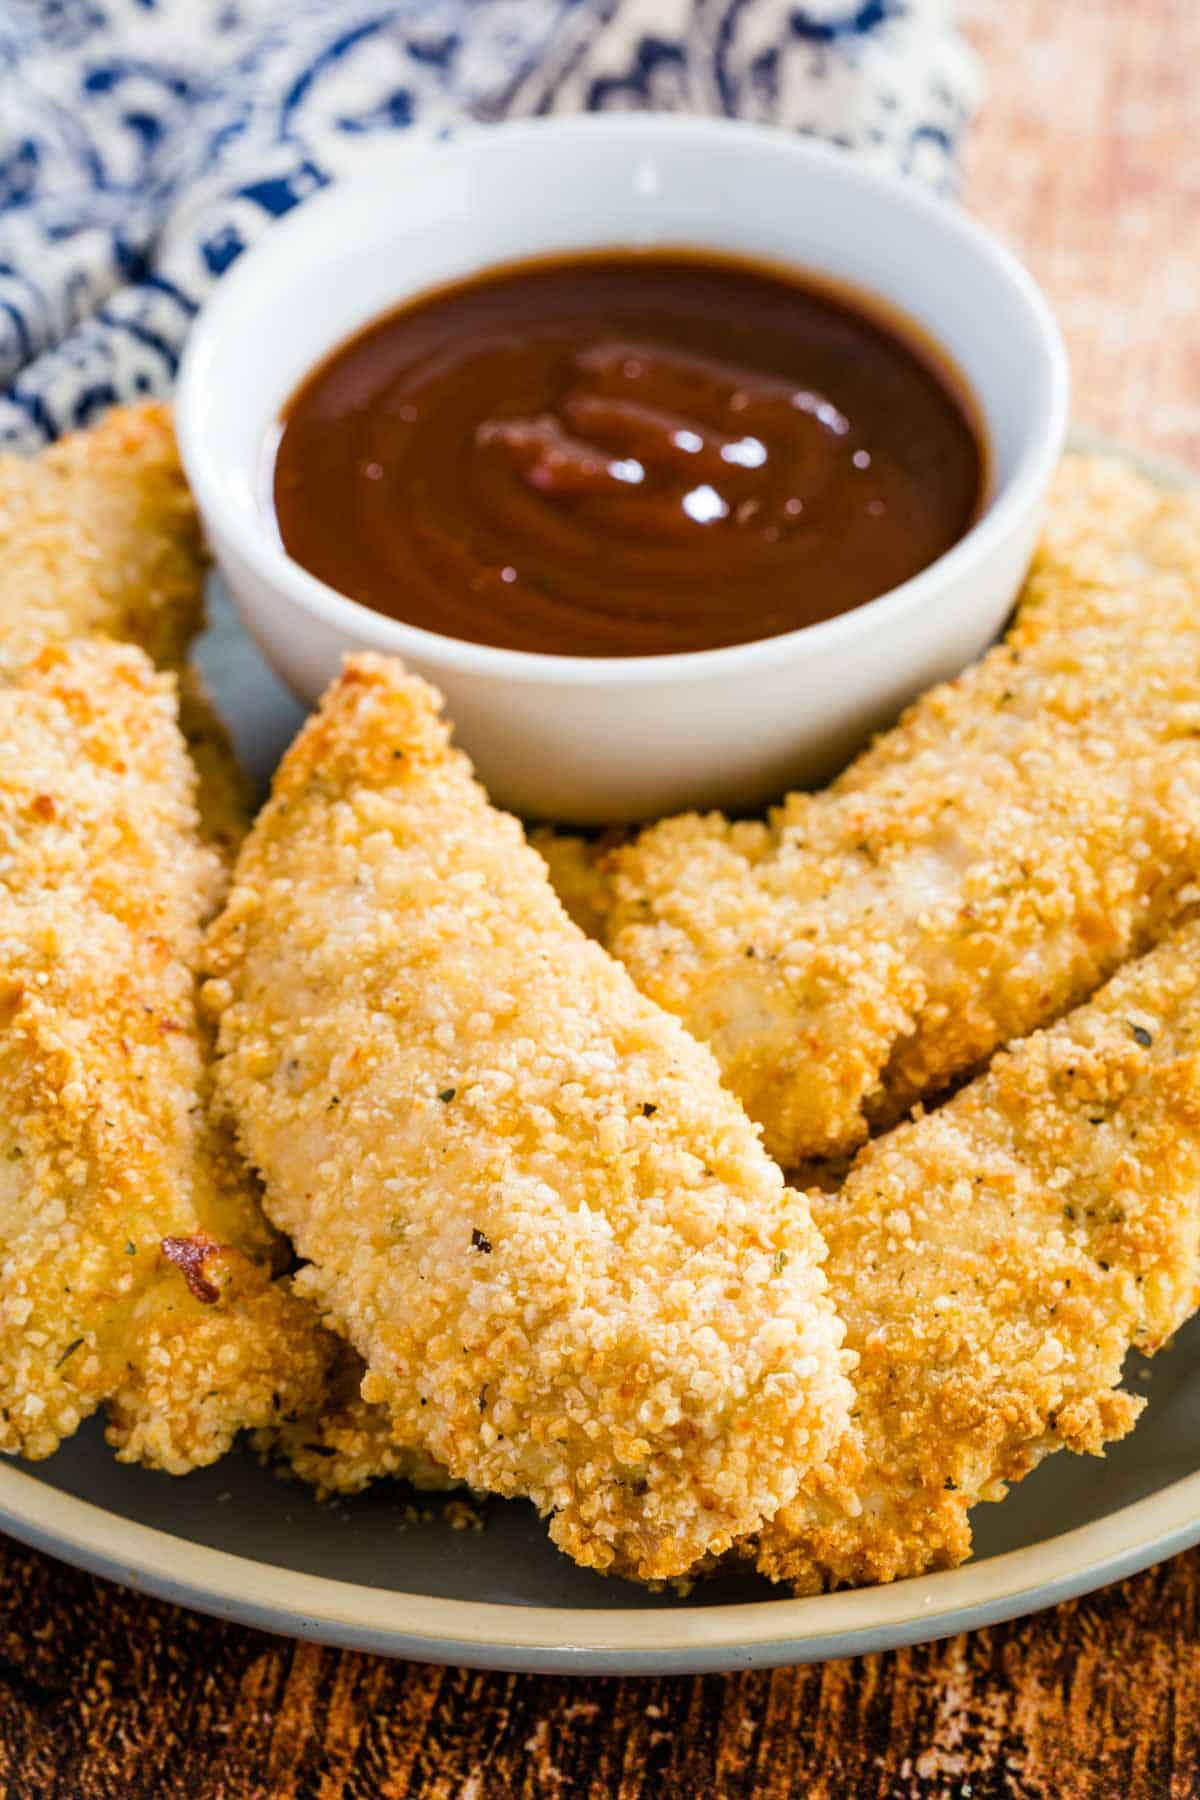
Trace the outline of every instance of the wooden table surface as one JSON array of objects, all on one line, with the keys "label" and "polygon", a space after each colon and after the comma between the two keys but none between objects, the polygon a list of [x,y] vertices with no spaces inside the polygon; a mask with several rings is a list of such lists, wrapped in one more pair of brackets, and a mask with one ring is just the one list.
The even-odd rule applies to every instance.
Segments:
[{"label": "wooden table surface", "polygon": [[[363,1800],[521,1800],[702,1800],[708,1796],[820,1800],[1084,1800],[1085,1795],[1147,1800],[1200,1796],[1200,1554],[1189,1554],[1116,1588],[1021,1623],[906,1652],[772,1674],[630,1682],[508,1677],[404,1665],[283,1642],[151,1603],[8,1544],[0,1548],[0,1783],[18,1800],[248,1800],[252,1796]],[[1186,0],[967,0],[962,14],[987,63],[988,99],[969,151],[967,200],[1020,250],[1050,292],[1072,348],[1078,417],[1140,445],[1200,463],[1200,77],[1200,4]]]}]

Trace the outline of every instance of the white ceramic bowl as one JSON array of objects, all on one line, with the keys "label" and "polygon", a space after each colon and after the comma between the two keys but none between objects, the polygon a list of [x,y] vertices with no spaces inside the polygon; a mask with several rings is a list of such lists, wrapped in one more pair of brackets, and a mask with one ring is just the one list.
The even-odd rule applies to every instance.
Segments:
[{"label": "white ceramic bowl", "polygon": [[[250,631],[298,695],[313,700],[352,648],[396,653],[444,691],[459,736],[496,800],[525,815],[594,822],[646,817],[694,805],[749,806],[792,785],[822,778],[919,689],[957,670],[998,632],[1029,560],[1046,487],[1065,434],[1068,380],[1061,338],[1037,286],[1001,246],[959,211],[848,156],[757,126],[689,118],[613,115],[471,128],[447,143],[402,142],[375,152],[361,171],[305,205],[236,263],[196,323],[182,367],[177,404],[181,451],[219,564]],[[782,636],[707,652],[647,658],[567,658],[475,645],[387,619],[338,594],[285,555],[264,495],[264,450],[281,407],[306,372],[341,339],[404,298],[484,266],[557,249],[649,245],[699,246],[780,260],[850,284],[900,310],[943,347],[973,390],[989,439],[992,476],[988,505],[968,536],[918,576],[853,612]]]}]

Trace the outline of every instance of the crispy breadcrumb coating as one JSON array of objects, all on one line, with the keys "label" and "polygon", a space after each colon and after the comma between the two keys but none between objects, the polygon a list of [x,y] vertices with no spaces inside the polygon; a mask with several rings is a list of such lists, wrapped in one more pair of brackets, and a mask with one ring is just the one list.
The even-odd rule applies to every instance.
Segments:
[{"label": "crispy breadcrumb coating", "polygon": [[179,674],[181,725],[199,773],[202,830],[230,858],[249,824],[251,793],[197,670],[183,662],[190,642],[203,625],[203,583],[206,565],[199,521],[180,467],[168,409],[156,403],[112,409],[96,427],[67,436],[34,458],[0,455],[0,680],[16,680],[44,646],[97,635],[139,644],[157,663]]},{"label": "crispy breadcrumb coating", "polygon": [[[104,636],[135,641],[178,677],[179,719],[197,774],[200,833],[228,866],[249,826],[252,795],[196,669],[181,660],[203,620],[202,589],[205,565],[198,520],[181,472],[167,409],[152,405],[112,410],[97,428],[75,434],[34,459],[0,458],[0,679],[18,681],[45,647],[76,637]],[[220,1212],[232,1210],[232,1242],[259,1243],[262,1277],[249,1264],[234,1266],[227,1252],[202,1259],[200,1285],[230,1289],[228,1304],[179,1303],[179,1279],[139,1281],[135,1298],[137,1353],[119,1388],[108,1394],[110,1433],[123,1456],[179,1470],[218,1453],[239,1425],[277,1416],[275,1395],[320,1406],[325,1398],[308,1374],[338,1354],[308,1304],[289,1298],[286,1286],[265,1287],[270,1258],[282,1250],[262,1218],[253,1184],[222,1128],[207,1127],[198,1159]],[[196,905],[211,912],[224,885],[224,871],[207,855],[201,859],[207,897],[196,894]],[[86,909],[68,919],[63,901],[63,934],[87,923]],[[83,1115],[65,1126],[64,1142],[87,1125]],[[81,1356],[84,1344],[71,1342],[63,1366]],[[292,1374],[280,1382],[280,1359],[292,1363]],[[91,1386],[112,1386],[107,1367]],[[63,1419],[69,1419],[74,1401],[63,1400]],[[97,1403],[89,1392],[78,1416]],[[236,1331],[230,1328],[234,1307],[241,1307]],[[220,1365],[220,1382],[209,1379],[214,1362]],[[52,1448],[56,1427],[44,1435]]]},{"label": "crispy breadcrumb coating", "polygon": [[1062,1014],[1179,917],[1200,866],[1200,499],[1161,492],[1116,462],[1068,458],[1058,478],[1045,534],[1010,637],[954,682],[933,689],[825,793],[792,795],[764,824],[690,815],[660,823],[608,858],[615,872],[607,941],[642,989],[713,1047],[727,1083],[764,1127],[767,1147],[785,1166],[844,1151],[986,1058],[1002,1043]]},{"label": "crispy breadcrumb coating", "polygon": [[[376,1479],[397,1478],[425,1491],[456,1487],[451,1477],[421,1451],[397,1443],[386,1407],[365,1403],[358,1390],[364,1365],[348,1347],[330,1396],[319,1416],[295,1420],[259,1434],[258,1445],[267,1460],[287,1465],[296,1477],[314,1488],[319,1498],[358,1493]],[[601,857],[614,839],[592,840],[541,826],[528,831],[528,840],[547,864],[553,886],[571,918],[591,937],[602,938],[609,883]],[[201,773],[201,814],[206,813],[204,769]]]},{"label": "crispy breadcrumb coating", "polygon": [[231,865],[249,827],[253,811],[253,788],[237,761],[227,729],[213,704],[201,676],[193,666],[187,664],[178,674],[179,722],[197,777],[197,802],[201,835],[216,849],[226,865]]},{"label": "crispy breadcrumb coating", "polygon": [[551,1518],[552,1539],[582,1563],[652,1578],[675,1575],[752,1530],[781,1506],[845,1424],[848,1393],[807,1203],[787,1192],[705,1050],[635,991],[627,975],[569,921],[516,821],[493,810],[437,714],[438,696],[387,658],[353,657],[287,755],[240,858],[227,907],[211,933],[209,999],[220,1016],[218,1090],[236,1118],[243,1149],[264,1176],[266,1209],[308,1262],[298,1279],[365,1358],[364,1399],[387,1404],[397,1442],[417,1445],[472,1487],[530,1497]]},{"label": "crispy breadcrumb coating", "polygon": [[355,1352],[341,1340],[319,1414],[291,1419],[256,1435],[256,1443],[266,1460],[285,1465],[299,1479],[314,1488],[319,1499],[356,1494],[380,1478],[395,1478],[423,1491],[447,1491],[459,1486],[444,1469],[419,1449],[402,1446],[395,1437],[387,1407],[363,1401],[360,1388],[366,1368]]},{"label": "crispy breadcrumb coating", "polygon": [[996,1057],[990,1069],[935,1113],[900,1127],[864,1148],[839,1195],[812,1195],[813,1211],[829,1245],[828,1277],[858,1361],[852,1429],[824,1470],[811,1475],[762,1536],[760,1567],[802,1589],[885,1581],[959,1563],[970,1553],[969,1507],[994,1499],[1056,1448],[1095,1453],[1130,1428],[1143,1404],[1117,1387],[1128,1349],[1157,1350],[1200,1303],[1200,923],[1191,923],[1119,973],[1090,1004]]},{"label": "crispy breadcrumb coating", "polygon": [[69,435],[34,457],[0,456],[0,680],[18,673],[45,643],[98,634],[140,645],[160,667],[178,666],[203,621],[202,587],[205,564],[199,521],[179,463],[168,409],[156,403],[112,409],[94,428]]},{"label": "crispy breadcrumb coating", "polygon": [[611,898],[611,885],[607,865],[607,853],[623,840],[612,834],[600,839],[589,839],[573,834],[561,833],[549,826],[539,826],[529,830],[528,841],[546,863],[551,882],[562,904],[576,925],[590,937],[604,941]]},{"label": "crispy breadcrumb coating", "polygon": [[45,1457],[95,1408],[109,1402],[111,1438],[121,1455],[177,1472],[216,1459],[240,1429],[316,1405],[333,1348],[307,1308],[271,1277],[279,1246],[244,1174],[206,1117],[207,1073],[193,990],[202,929],[224,881],[219,858],[198,836],[193,774],[176,722],[173,678],[156,674],[140,650],[98,640],[43,650],[19,683],[0,692],[0,1449]]}]

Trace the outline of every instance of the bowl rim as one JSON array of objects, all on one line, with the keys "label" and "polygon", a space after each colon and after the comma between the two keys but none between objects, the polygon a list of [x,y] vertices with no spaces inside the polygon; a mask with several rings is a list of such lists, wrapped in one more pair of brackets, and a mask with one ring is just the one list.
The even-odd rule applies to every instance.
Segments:
[{"label": "bowl rim", "polygon": [[[547,683],[570,687],[632,687],[674,684],[755,672],[780,659],[810,652],[835,653],[875,630],[895,628],[990,556],[1039,501],[1061,452],[1068,424],[1069,374],[1066,349],[1054,315],[1033,277],[997,237],[955,205],[868,159],[767,125],[728,119],[651,113],[577,115],[469,125],[439,137],[421,134],[371,149],[348,175],[305,203],[247,250],[218,284],[196,319],[181,361],[176,396],[176,419],[181,457],[202,514],[214,534],[291,608],[335,630],[347,641],[441,670],[522,684]],[[1010,290],[1030,321],[1044,358],[1045,405],[1031,417],[1011,476],[956,545],[908,580],[846,613],[778,635],[711,649],[654,656],[592,657],[515,650],[447,636],[379,614],[314,576],[286,553],[265,516],[253,528],[229,502],[208,456],[203,421],[204,395],[217,383],[222,333],[234,330],[243,288],[290,242],[321,231],[321,220],[353,189],[365,192],[431,154],[477,154],[481,141],[492,145],[607,136],[638,148],[671,139],[718,139],[731,150],[780,157],[889,198],[927,221]]]}]

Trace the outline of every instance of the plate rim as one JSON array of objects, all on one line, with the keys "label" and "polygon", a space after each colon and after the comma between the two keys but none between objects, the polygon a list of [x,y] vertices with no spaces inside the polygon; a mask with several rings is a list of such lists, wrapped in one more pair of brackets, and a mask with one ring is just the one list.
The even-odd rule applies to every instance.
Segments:
[{"label": "plate rim", "polygon": [[578,1674],[691,1674],[814,1662],[928,1641],[1010,1619],[1106,1586],[1200,1541],[1200,1470],[1090,1523],[1010,1552],[923,1577],[829,1594],[697,1607],[646,1609],[562,1608],[452,1599],[370,1586],[247,1558],[141,1524],[10,1467],[0,1467],[0,1523],[19,1541],[135,1591],[268,1632],[411,1660],[508,1671]]},{"label": "plate rim", "polygon": [[[271,1633],[412,1660],[509,1671],[579,1674],[692,1674],[820,1661],[925,1642],[1021,1616],[1107,1585],[1200,1542],[1200,1470],[1080,1527],[993,1557],[906,1581],[796,1599],[783,1597],[743,1603],[646,1609],[565,1608],[444,1598],[344,1581],[234,1554],[144,1524],[62,1490],[12,1464],[0,1464],[0,1527],[19,1542],[140,1593]],[[1165,486],[1196,486],[1200,473],[1075,424],[1069,448],[1119,456]]]}]

